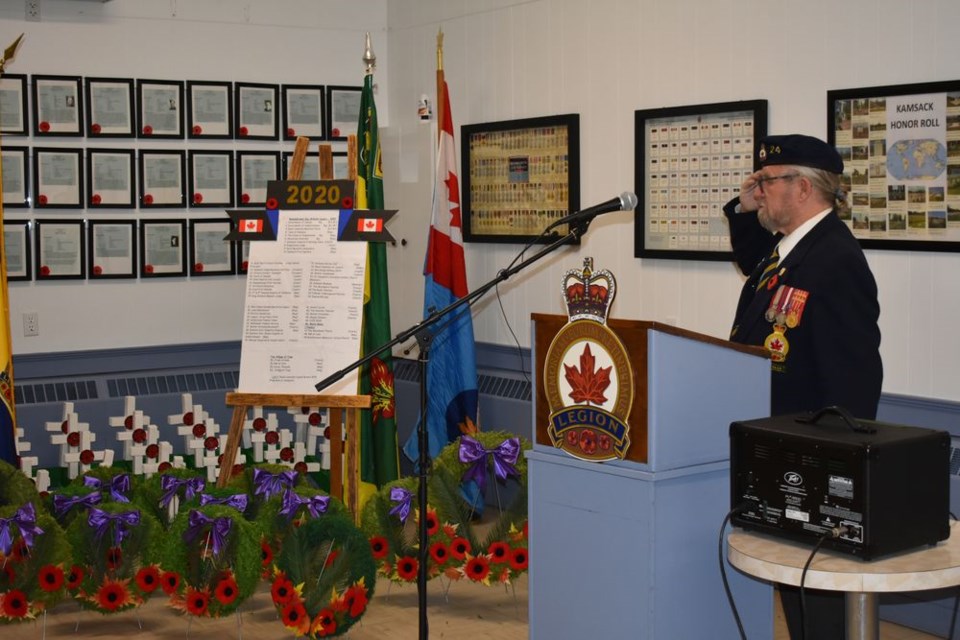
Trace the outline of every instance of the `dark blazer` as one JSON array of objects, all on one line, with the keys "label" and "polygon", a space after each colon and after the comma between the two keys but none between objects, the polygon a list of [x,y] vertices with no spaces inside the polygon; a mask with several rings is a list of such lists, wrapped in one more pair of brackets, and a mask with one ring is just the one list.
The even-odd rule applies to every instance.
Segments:
[{"label": "dark blazer", "polygon": [[739,299],[731,341],[760,346],[773,331],[772,323],[763,317],[780,285],[808,291],[809,295],[798,326],[785,330],[789,349],[783,362],[772,366],[772,415],[818,410],[828,405],[840,405],[859,418],[875,419],[882,385],[882,364],[880,354],[879,308],[876,283],[857,240],[835,212],[831,212],[806,235],[779,264],[776,285],[754,289],[760,274],[756,267],[779,241],[781,235],[772,235],[761,227],[755,213],[734,213],[736,198],[723,208],[730,223],[731,243],[737,264],[748,277]]}]

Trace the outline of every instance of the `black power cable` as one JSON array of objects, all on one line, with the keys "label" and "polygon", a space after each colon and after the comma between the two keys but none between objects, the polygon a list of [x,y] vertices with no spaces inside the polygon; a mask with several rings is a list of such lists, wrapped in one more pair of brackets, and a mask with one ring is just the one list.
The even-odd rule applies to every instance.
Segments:
[{"label": "black power cable", "polygon": [[805,580],[809,566],[825,541],[829,539],[837,538],[850,530],[846,525],[843,525],[829,530],[821,536],[811,552],[803,568],[799,587],[800,595],[800,614],[801,636],[802,640],[807,640],[806,631],[806,612],[805,589]]},{"label": "black power cable", "polygon": [[745,504],[740,504],[729,511],[724,518],[719,531],[718,548],[718,557],[719,565],[723,586],[740,635],[741,640],[746,640],[746,636],[743,625],[732,595],[725,569],[724,546],[724,534],[726,527],[733,515],[735,515],[745,510],[749,506]]}]

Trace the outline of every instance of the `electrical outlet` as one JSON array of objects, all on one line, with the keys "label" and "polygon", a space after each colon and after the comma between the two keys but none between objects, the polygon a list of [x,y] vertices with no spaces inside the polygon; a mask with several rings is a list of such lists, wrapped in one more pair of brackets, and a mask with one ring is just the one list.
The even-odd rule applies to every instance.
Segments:
[{"label": "electrical outlet", "polygon": [[24,337],[32,337],[39,336],[39,316],[38,312],[27,312],[22,315],[23,325],[23,333]]},{"label": "electrical outlet", "polygon": [[25,17],[26,21],[33,21],[37,22],[41,21],[41,0],[25,0]]}]

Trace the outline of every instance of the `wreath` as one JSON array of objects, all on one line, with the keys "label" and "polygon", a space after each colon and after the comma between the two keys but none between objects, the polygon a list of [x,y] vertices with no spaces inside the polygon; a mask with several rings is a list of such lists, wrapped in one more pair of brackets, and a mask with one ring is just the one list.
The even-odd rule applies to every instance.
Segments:
[{"label": "wreath", "polygon": [[365,537],[346,514],[329,514],[319,518],[306,520],[286,537],[274,568],[271,597],[283,624],[298,636],[306,635],[311,638],[340,636],[353,626],[365,612],[369,601],[373,596],[377,569]]},{"label": "wreath", "polygon": [[73,549],[73,564],[67,576],[67,588],[82,607],[104,614],[116,613],[140,606],[158,589],[160,573],[157,566],[158,548],[163,539],[161,525],[151,514],[132,504],[119,502],[103,502],[74,517],[67,528],[67,537]]},{"label": "wreath", "polygon": [[227,505],[208,505],[194,508],[183,507],[170,527],[160,554],[160,563],[165,572],[160,576],[161,587],[170,597],[170,606],[187,614],[198,616],[217,617],[231,614],[254,592],[260,573],[259,535],[254,525],[245,520],[241,512]]},{"label": "wreath", "polygon": [[139,492],[141,504],[147,509],[162,523],[165,528],[169,528],[180,509],[181,504],[190,500],[207,489],[208,485],[204,476],[195,470],[176,468],[169,468],[163,472],[152,476],[144,481]]},{"label": "wreath", "polygon": [[37,499],[38,493],[33,480],[24,475],[18,468],[0,459],[0,506],[14,505],[18,507]]}]

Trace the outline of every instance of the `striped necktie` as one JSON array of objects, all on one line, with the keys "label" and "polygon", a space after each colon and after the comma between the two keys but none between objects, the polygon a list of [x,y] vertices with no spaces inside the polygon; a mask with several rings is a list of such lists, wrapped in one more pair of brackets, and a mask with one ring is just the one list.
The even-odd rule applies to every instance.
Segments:
[{"label": "striped necktie", "polygon": [[776,246],[770,255],[763,261],[760,276],[755,287],[756,290],[760,290],[770,279],[775,273],[779,265],[779,261],[778,246]]}]

